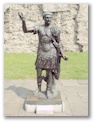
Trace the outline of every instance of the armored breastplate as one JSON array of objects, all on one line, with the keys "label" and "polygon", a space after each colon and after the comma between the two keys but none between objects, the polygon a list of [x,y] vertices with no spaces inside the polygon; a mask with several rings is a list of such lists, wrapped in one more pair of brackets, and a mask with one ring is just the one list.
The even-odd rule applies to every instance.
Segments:
[{"label": "armored breastplate", "polygon": [[52,39],[47,36],[42,36],[41,41],[40,39],[41,49],[45,52],[46,52],[50,50],[53,46],[51,40]]},{"label": "armored breastplate", "polygon": [[53,44],[52,43],[51,39],[52,35],[49,27],[48,29],[47,27],[46,31],[44,26],[42,26],[39,31],[39,41],[38,54],[38,59],[42,59],[43,60],[51,58],[56,57],[56,50]]}]

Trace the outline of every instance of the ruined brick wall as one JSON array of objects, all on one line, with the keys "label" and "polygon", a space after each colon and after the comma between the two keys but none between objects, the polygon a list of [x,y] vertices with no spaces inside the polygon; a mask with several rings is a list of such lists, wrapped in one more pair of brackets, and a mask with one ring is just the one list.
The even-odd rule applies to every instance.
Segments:
[{"label": "ruined brick wall", "polygon": [[38,41],[38,36],[36,35],[31,34],[33,33],[24,34],[22,30],[22,23],[18,15],[18,12],[22,12],[24,15],[26,19],[26,23],[28,28],[30,29],[32,26],[41,24],[44,22],[42,17],[42,13],[45,11],[51,11],[53,14],[52,23],[56,24],[60,29],[61,31],[61,38],[63,46],[65,51],[87,51],[88,49],[88,5],[86,4],[5,4],[4,7],[4,51],[7,52],[35,52],[37,51]]}]

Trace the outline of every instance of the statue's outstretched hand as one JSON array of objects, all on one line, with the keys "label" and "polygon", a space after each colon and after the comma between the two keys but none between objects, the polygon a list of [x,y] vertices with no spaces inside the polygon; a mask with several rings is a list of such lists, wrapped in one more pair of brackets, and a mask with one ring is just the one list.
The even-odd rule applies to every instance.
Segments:
[{"label": "statue's outstretched hand", "polygon": [[23,13],[19,13],[18,11],[18,14],[21,20],[24,21],[25,21],[25,16],[24,18]]}]

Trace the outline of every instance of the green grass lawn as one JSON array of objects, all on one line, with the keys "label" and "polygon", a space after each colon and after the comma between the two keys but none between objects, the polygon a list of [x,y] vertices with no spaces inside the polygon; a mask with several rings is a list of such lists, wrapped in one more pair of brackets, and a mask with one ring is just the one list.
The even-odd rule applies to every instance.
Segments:
[{"label": "green grass lawn", "polygon": [[[36,75],[35,64],[36,56],[35,54],[25,53],[18,53],[20,54],[12,53],[5,53],[4,56],[4,78],[7,79],[36,79]],[[64,61],[62,58],[61,64],[61,68],[60,79],[88,79],[88,54],[87,52],[83,53],[83,52],[80,53],[76,52],[77,53],[71,52],[66,52],[68,53],[64,53],[69,57],[69,60],[68,61]]]}]

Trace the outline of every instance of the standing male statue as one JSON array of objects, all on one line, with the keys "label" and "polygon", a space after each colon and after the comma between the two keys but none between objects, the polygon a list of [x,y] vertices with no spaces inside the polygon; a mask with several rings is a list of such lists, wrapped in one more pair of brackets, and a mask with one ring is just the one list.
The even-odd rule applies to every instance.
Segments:
[{"label": "standing male statue", "polygon": [[[61,57],[65,60],[69,59],[67,57],[63,55],[61,42],[60,41],[60,31],[57,26],[55,26],[51,24],[52,14],[51,12],[44,12],[43,14],[44,24],[42,25],[36,26],[32,28],[29,31],[26,26],[25,19],[22,13],[19,13],[19,16],[22,21],[22,26],[24,34],[25,33],[31,33],[38,34],[39,38],[39,43],[38,47],[36,63],[35,62],[37,74],[37,82],[38,88],[35,92],[36,95],[39,92],[41,92],[42,79],[43,79],[47,82],[46,93],[47,98],[53,98],[57,93],[55,89],[55,79],[57,79],[59,78],[60,70],[60,61]],[[42,75],[42,71],[45,70],[46,70],[46,77],[43,77]]]}]

